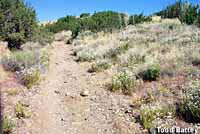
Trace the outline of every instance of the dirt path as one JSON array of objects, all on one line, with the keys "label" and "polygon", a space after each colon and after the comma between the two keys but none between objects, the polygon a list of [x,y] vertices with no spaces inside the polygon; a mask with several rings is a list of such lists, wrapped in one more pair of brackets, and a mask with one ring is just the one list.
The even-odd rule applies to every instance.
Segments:
[{"label": "dirt path", "polygon": [[[81,64],[75,62],[71,53],[72,46],[66,45],[62,42],[54,42],[54,49],[52,52],[49,74],[47,75],[46,79],[38,88],[39,93],[32,98],[31,99],[31,108],[34,109],[34,113],[32,125],[30,127],[30,133],[35,134],[119,134],[125,134],[137,132],[135,124],[132,123],[130,116],[130,107],[129,106],[130,98],[131,97],[112,93],[106,90],[105,89],[104,82],[108,77],[109,73],[100,73],[99,75],[87,73],[87,68]],[[80,92],[84,90],[89,90],[89,95],[85,97],[80,96]]]}]

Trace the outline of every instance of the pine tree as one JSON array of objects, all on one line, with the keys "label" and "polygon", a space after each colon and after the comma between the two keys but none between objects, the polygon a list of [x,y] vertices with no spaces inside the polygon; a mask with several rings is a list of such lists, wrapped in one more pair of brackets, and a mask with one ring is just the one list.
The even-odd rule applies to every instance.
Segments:
[{"label": "pine tree", "polygon": [[0,3],[0,9],[2,16],[0,20],[0,26],[1,24],[0,30],[0,34],[4,40],[8,42],[9,49],[10,48],[21,48],[21,45],[27,41],[31,39],[37,26],[36,15],[34,9],[26,5],[23,0],[1,0]]}]

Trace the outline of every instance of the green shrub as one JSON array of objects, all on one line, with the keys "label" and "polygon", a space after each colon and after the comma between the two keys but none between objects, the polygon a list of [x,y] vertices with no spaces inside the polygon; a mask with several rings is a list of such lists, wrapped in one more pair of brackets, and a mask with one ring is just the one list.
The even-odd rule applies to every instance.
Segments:
[{"label": "green shrub", "polygon": [[16,51],[10,54],[12,55],[7,57],[3,57],[2,61],[3,67],[7,70],[15,72],[15,71],[19,71],[25,68],[29,68],[37,64],[39,64],[39,55],[34,51]]},{"label": "green shrub", "polygon": [[139,76],[140,77],[144,80],[155,81],[160,75],[160,66],[156,64],[152,64],[154,65],[150,65],[147,69],[143,71],[138,74]]},{"label": "green shrub", "polygon": [[81,62],[90,61],[88,62],[95,60],[96,59],[96,55],[94,54],[92,50],[88,49],[88,50],[78,52],[76,55],[77,58],[76,61]]},{"label": "green shrub", "polygon": [[5,116],[3,119],[2,130],[3,134],[11,134],[14,127],[15,127],[15,123],[7,117]]},{"label": "green shrub", "polygon": [[51,33],[48,29],[43,26],[39,26],[41,27],[38,27],[36,33],[38,33],[33,35],[35,36],[31,37],[34,39],[31,39],[35,42],[37,42],[41,45],[44,46],[52,43],[54,39],[53,37],[53,33]]},{"label": "green shrub", "polygon": [[140,15],[133,15],[129,17],[129,25],[133,25],[145,22],[149,22],[153,19],[152,18],[148,16],[144,16],[143,14],[138,14]]},{"label": "green shrub", "polygon": [[106,11],[102,12],[94,13],[94,14],[90,16],[90,14],[83,14],[78,18],[75,16],[67,16],[59,19],[56,23],[47,25],[46,27],[52,32],[57,33],[63,31],[68,31],[68,30],[72,31],[73,35],[73,37],[75,37],[77,36],[79,32],[89,30],[93,32],[98,32],[102,31],[111,32],[114,30],[123,28],[124,26],[125,28],[125,17],[126,15],[124,14],[111,11]]},{"label": "green shrub", "polygon": [[25,38],[24,40],[23,34],[19,33],[11,33],[13,34],[9,34],[6,38],[7,43],[8,41],[8,47],[12,49],[14,48],[15,49],[20,49],[22,44],[25,43]]},{"label": "green shrub", "polygon": [[193,122],[200,122],[200,100],[199,102],[200,98],[200,82],[198,81],[193,81],[191,82],[184,87],[184,94],[182,102],[181,100],[180,109],[181,113],[182,113],[186,120]]},{"label": "green shrub", "polygon": [[56,23],[46,25],[46,28],[50,30],[50,32],[57,33],[63,31],[72,31],[73,37],[76,37],[78,34],[80,30],[80,22],[79,18],[78,18],[75,16],[67,16],[59,19],[58,20]]},{"label": "green shrub", "polygon": [[114,91],[120,90],[122,91],[126,94],[131,94],[132,91],[136,88],[137,84],[136,78],[129,73],[125,71],[121,72],[120,72],[116,74],[112,77],[112,81],[111,90]]},{"label": "green shrub", "polygon": [[175,107],[171,106],[163,106],[160,104],[156,105],[143,105],[140,110],[140,118],[141,122],[145,129],[149,129],[152,128],[157,127],[159,126],[154,126],[157,124],[157,120],[161,119],[165,119],[164,120],[169,117],[171,118],[175,117]]},{"label": "green shrub", "polygon": [[107,60],[102,60],[98,61],[96,63],[92,64],[91,69],[89,69],[89,72],[100,72],[107,69],[111,67],[111,61]]},{"label": "green shrub", "polygon": [[94,23],[90,28],[89,30],[96,32],[101,31],[105,31],[110,32],[116,29],[120,29],[124,27],[125,27],[125,14],[123,14],[111,11],[105,11],[103,12],[99,12],[92,15],[91,18],[94,22]]},{"label": "green shrub", "polygon": [[1,26],[0,27],[0,35],[4,40],[8,42],[9,49],[10,48],[15,48],[19,49],[24,42],[27,41],[31,40],[31,39],[34,33],[35,35],[35,30],[37,26],[36,14],[35,10],[31,7],[25,4],[24,0],[1,0],[0,3],[0,8],[1,12],[0,22]]},{"label": "green shrub", "polygon": [[15,110],[16,117],[21,118],[26,118],[30,116],[30,115],[29,111],[28,113],[24,105],[20,102],[19,101],[16,105]]},{"label": "green shrub", "polygon": [[35,69],[27,69],[29,70],[24,70],[19,73],[18,76],[20,79],[23,85],[24,84],[28,89],[32,88],[32,86],[39,83],[41,79],[41,75],[39,71]]},{"label": "green shrub", "polygon": [[6,70],[13,71],[13,72],[20,71],[26,69],[28,69],[32,67],[36,67],[44,70],[48,67],[49,61],[49,56],[47,51],[43,50],[33,51],[35,50],[27,50],[23,51],[16,51],[12,52],[10,56],[6,56],[2,58],[1,62],[3,66]]}]

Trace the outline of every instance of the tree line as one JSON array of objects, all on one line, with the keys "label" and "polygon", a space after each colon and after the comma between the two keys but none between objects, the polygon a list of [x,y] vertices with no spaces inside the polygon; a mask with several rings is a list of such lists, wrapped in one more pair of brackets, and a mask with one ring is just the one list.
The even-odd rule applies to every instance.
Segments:
[{"label": "tree line", "polygon": [[190,3],[187,1],[182,1],[180,0],[176,2],[175,3],[168,6],[163,10],[159,12],[155,13],[157,15],[162,17],[163,18],[179,18],[179,20],[183,23],[190,25],[194,24],[195,25],[199,26],[200,28],[200,11],[199,6],[198,4],[194,5]]},{"label": "tree line", "polygon": [[[0,39],[8,42],[9,48],[15,48],[19,49],[25,42],[30,41],[39,41],[43,43],[50,43],[51,39],[50,37],[51,33],[56,33],[65,30],[71,30],[73,34],[73,38],[77,36],[79,32],[89,30],[93,32],[105,31],[106,32],[111,32],[114,30],[121,29],[128,25],[134,25],[139,23],[151,21],[151,16],[146,16],[142,14],[129,16],[125,14],[112,11],[95,12],[94,14],[84,13],[79,16],[68,16],[58,19],[57,23],[49,24],[43,26],[39,26],[38,24],[36,12],[32,7],[24,2],[24,0],[0,0]],[[192,24],[196,25],[200,27],[200,14],[199,5],[193,5],[188,2],[184,1],[178,1],[168,6],[161,11],[152,15],[157,15],[163,18],[179,18],[181,22],[191,25]]]},{"label": "tree line", "polygon": [[142,14],[138,15],[129,16],[123,13],[121,13],[110,11],[106,11],[102,12],[98,12],[93,14],[85,13],[81,14],[79,17],[73,16],[68,16],[61,18],[55,23],[46,25],[47,28],[51,30],[49,31],[56,33],[63,30],[71,30],[75,38],[79,32],[88,30],[94,32],[104,31],[107,32],[111,32],[114,30],[123,28],[129,24],[136,24],[141,23],[147,21],[151,21],[151,17],[147,17]]}]

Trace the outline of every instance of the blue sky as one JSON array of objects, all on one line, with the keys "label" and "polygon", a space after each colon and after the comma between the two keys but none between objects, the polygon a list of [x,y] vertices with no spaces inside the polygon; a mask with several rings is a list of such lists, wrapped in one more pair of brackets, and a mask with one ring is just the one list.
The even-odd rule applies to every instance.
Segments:
[{"label": "blue sky", "polygon": [[[162,9],[167,5],[176,1],[177,0],[25,0],[25,1],[33,6],[37,12],[38,18],[41,21],[54,20],[58,18],[63,17],[67,15],[79,15],[84,12],[94,13],[96,11],[112,10],[115,11],[124,12],[130,14],[140,13],[142,12],[145,14],[150,14],[161,9]],[[190,2],[195,3],[199,3],[200,5],[200,0],[190,0]]]}]

